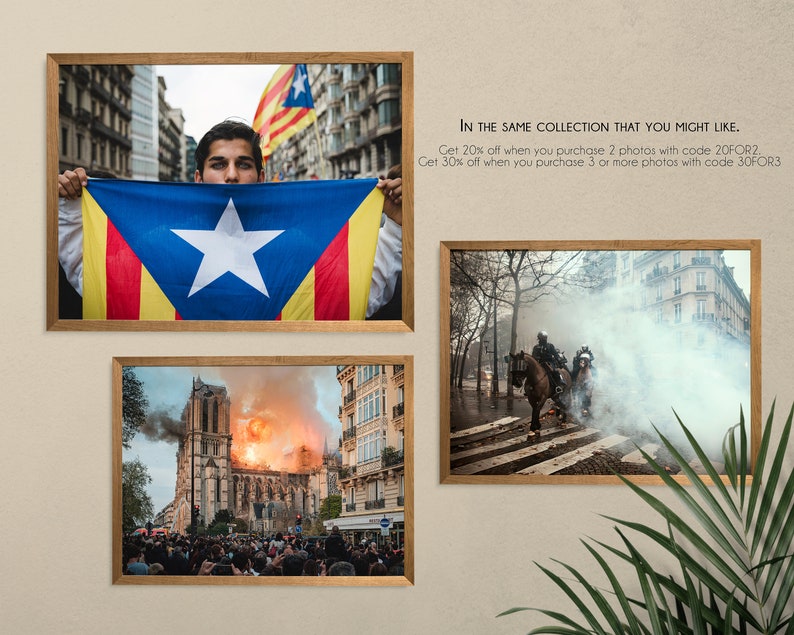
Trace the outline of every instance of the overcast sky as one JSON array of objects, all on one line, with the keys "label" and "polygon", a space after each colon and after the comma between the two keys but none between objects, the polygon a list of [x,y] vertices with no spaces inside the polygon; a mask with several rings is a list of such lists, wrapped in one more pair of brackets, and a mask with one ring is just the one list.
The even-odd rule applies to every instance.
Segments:
[{"label": "overcast sky", "polygon": [[185,133],[199,140],[211,126],[228,118],[240,119],[251,125],[263,92],[278,65],[157,65],[156,75],[164,77],[166,85],[166,100],[171,107],[181,109],[185,118]]}]

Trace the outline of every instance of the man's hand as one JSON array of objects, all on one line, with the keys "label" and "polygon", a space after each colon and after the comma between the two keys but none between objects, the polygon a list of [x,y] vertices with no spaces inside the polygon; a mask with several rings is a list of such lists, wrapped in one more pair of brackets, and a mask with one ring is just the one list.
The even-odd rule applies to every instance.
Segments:
[{"label": "man's hand", "polygon": [[402,178],[384,179],[379,181],[377,186],[383,193],[385,197],[383,210],[386,215],[399,225],[402,226]]},{"label": "man's hand", "polygon": [[216,563],[209,560],[206,560],[202,563],[197,575],[210,575],[216,564]]},{"label": "man's hand", "polygon": [[87,175],[84,168],[79,167],[72,171],[68,170],[58,176],[58,191],[59,197],[71,200],[75,200],[81,197],[82,189],[87,183]]}]

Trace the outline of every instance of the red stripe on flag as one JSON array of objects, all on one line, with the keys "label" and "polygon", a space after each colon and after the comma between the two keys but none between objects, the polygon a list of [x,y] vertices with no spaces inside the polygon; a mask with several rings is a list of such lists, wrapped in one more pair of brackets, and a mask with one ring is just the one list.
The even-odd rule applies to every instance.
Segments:
[{"label": "red stripe on flag", "polygon": [[[307,114],[311,113],[313,109],[301,108],[292,118],[285,122],[282,122],[283,116],[288,114],[288,110],[284,110],[273,118],[270,133],[270,139],[274,138],[284,131],[289,129],[299,123]],[[278,123],[278,127],[274,126]]]},{"label": "red stripe on flag", "polygon": [[315,264],[315,320],[348,320],[350,311],[348,259],[348,224],[345,224],[329,246]]},{"label": "red stripe on flag", "polygon": [[140,316],[141,262],[135,255],[109,219],[107,225],[106,260],[106,278],[107,282],[106,311],[106,319],[120,319],[137,320]]},{"label": "red stripe on flag", "polygon": [[286,97],[285,92],[285,84],[288,91],[291,87],[291,81],[294,74],[294,64],[292,68],[285,72],[283,76],[279,78],[275,84],[267,86],[265,92],[262,96],[255,115],[255,119],[276,99],[283,101],[282,96]]}]

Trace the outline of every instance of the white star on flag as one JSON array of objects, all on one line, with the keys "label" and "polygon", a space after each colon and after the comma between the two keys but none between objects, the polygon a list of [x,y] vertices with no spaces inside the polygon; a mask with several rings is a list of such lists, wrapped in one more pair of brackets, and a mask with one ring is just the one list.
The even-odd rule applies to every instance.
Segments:
[{"label": "white star on flag", "polygon": [[293,82],[292,87],[294,92],[293,99],[297,99],[298,95],[306,91],[306,85],[307,75],[302,74],[302,70],[300,67],[296,67],[296,71],[295,78]]},{"label": "white star on flag", "polygon": [[231,197],[214,230],[200,230],[172,229],[171,231],[200,251],[204,254],[188,297],[199,291],[228,271],[269,298],[269,294],[253,255],[265,245],[281,234],[285,230],[271,230],[245,231]]}]

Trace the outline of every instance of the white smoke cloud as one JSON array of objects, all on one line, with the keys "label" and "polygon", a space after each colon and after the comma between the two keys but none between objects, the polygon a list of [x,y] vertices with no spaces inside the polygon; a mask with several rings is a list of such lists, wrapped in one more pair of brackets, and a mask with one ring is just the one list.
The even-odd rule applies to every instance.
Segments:
[{"label": "white smoke cloud", "polygon": [[595,356],[596,375],[592,407],[592,423],[605,430],[625,434],[634,430],[635,442],[638,432],[654,442],[657,437],[650,424],[655,425],[663,434],[678,438],[679,430],[674,410],[711,457],[719,457],[723,438],[729,427],[738,422],[740,405],[749,421],[750,405],[750,348],[723,338],[713,341],[707,338],[705,347],[679,346],[674,327],[655,323],[650,314],[631,307],[638,290],[611,288],[602,292],[574,291],[561,300],[542,300],[523,310],[519,322],[519,341],[534,341],[535,335],[541,329],[549,332],[549,341],[566,353],[570,365],[576,350],[583,344],[589,345]]}]

